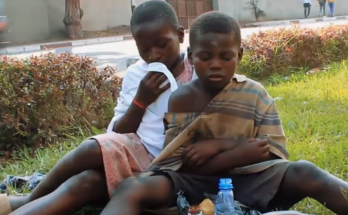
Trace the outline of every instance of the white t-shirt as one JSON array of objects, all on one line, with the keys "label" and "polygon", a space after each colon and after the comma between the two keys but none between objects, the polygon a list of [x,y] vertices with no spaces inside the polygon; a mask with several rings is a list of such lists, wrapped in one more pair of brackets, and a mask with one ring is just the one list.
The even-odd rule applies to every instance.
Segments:
[{"label": "white t-shirt", "polygon": [[[168,103],[171,93],[177,89],[178,85],[172,74],[167,68],[166,66],[160,63],[155,63],[148,65],[144,60],[139,60],[138,62],[130,66],[126,71],[122,84],[122,88],[117,101],[117,105],[114,110],[114,116],[108,127],[107,132],[113,132],[113,128],[116,121],[120,119],[126,112],[132,103],[138,89],[140,82],[147,73],[149,71],[154,71],[163,72],[167,77],[171,85],[170,89],[161,94],[156,101],[147,108],[138,129],[136,133],[138,134],[142,142],[147,149],[153,156],[157,157],[162,150],[165,138],[165,130],[163,121],[164,115],[168,110]],[[193,72],[191,81],[198,76]]]}]

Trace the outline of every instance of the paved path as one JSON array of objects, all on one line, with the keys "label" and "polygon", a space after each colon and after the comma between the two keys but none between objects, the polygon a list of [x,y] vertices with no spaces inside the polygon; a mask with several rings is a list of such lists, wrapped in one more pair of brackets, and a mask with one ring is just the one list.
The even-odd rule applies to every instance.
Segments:
[{"label": "paved path", "polygon": [[[104,67],[107,65],[115,67],[118,71],[122,71],[126,69],[127,63],[127,59],[133,56],[137,56],[138,54],[136,46],[134,40],[127,40],[129,41],[124,41],[109,43],[82,46],[76,47],[72,47],[60,48],[55,50],[51,50],[51,52],[61,53],[68,52],[84,56],[89,56],[95,59],[99,67]],[[348,24],[348,20],[337,20],[333,21],[327,21],[312,23],[305,23],[300,25],[301,28],[317,28],[330,25],[330,24],[339,25]],[[255,32],[281,28],[290,28],[294,26],[288,26],[264,27],[246,28],[242,29],[242,37],[245,38]],[[14,56],[22,58],[28,57],[32,55],[39,55],[46,52],[37,52],[21,54],[13,55],[8,56]],[[188,33],[185,36],[185,43],[181,45],[182,50],[186,50],[188,43]]]}]

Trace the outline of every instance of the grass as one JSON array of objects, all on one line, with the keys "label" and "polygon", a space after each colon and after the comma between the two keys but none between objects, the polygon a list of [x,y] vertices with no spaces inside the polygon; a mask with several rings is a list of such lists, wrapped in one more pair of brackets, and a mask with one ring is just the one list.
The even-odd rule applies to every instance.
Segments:
[{"label": "grass", "polygon": [[[289,140],[287,147],[291,155],[290,160],[296,160],[305,159],[314,163],[325,170],[342,179],[348,181],[347,159],[348,149],[347,139],[348,135],[348,61],[337,64],[333,64],[326,72],[314,75],[294,75],[286,79],[274,77],[266,86],[270,94],[275,98],[280,114],[285,131]],[[61,144],[38,150],[34,158],[30,156],[30,151],[26,149],[19,154],[19,161],[0,168],[0,178],[4,178],[8,174],[30,174],[36,171],[46,172],[66,153],[71,150],[86,137],[92,134],[80,132],[82,138],[74,138]],[[323,215],[329,215],[333,214],[318,203],[313,200],[307,199],[295,206],[298,211]]]}]

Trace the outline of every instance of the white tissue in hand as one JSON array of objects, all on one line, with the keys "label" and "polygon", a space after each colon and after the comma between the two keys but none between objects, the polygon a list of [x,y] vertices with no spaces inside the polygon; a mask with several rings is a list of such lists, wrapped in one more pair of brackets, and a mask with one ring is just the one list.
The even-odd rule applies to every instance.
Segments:
[{"label": "white tissue in hand", "polygon": [[148,71],[159,72],[163,73],[167,78],[167,80],[163,82],[160,86],[160,88],[163,88],[166,84],[170,83],[170,90],[171,92],[175,91],[178,87],[178,86],[175,79],[173,75],[164,64],[157,62],[153,63],[148,64],[148,68],[147,69]]},{"label": "white tissue in hand", "polygon": [[162,83],[159,87],[159,88],[163,88],[165,86],[169,83],[169,80],[168,79]]}]

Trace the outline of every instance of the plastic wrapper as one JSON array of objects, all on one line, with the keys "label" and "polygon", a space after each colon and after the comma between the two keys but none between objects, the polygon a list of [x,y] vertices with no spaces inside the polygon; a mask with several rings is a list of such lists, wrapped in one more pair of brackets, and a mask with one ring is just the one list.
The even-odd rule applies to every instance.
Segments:
[{"label": "plastic wrapper", "polygon": [[177,200],[178,215],[188,215],[190,207],[190,205],[184,196],[184,191],[179,191]]},{"label": "plastic wrapper", "polygon": [[[237,201],[233,202],[235,203],[234,206],[235,204],[235,209],[238,215],[263,215],[260,212],[249,208],[245,206],[244,206]],[[216,198],[216,195],[209,194],[205,193],[204,195],[213,202],[215,202]]]},{"label": "plastic wrapper", "polygon": [[[315,215],[313,214],[305,214],[300,212],[294,211],[276,211],[263,214],[260,212],[256,210],[254,210],[244,205],[237,201],[235,201],[235,209],[238,215]],[[216,198],[216,195],[209,194],[205,193],[204,195],[213,202],[215,202]]]},{"label": "plastic wrapper", "polygon": [[42,174],[37,172],[32,175],[28,176],[18,176],[8,175],[0,184],[0,193],[8,193],[8,187],[12,187],[15,188],[18,193],[22,193],[24,189],[25,190],[32,191],[45,177],[46,176]]}]

